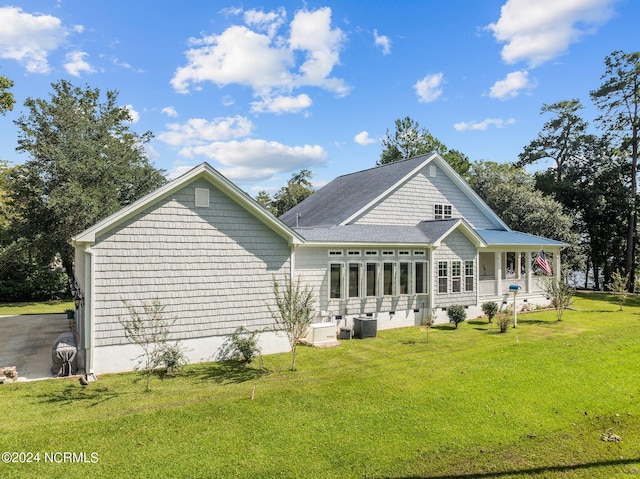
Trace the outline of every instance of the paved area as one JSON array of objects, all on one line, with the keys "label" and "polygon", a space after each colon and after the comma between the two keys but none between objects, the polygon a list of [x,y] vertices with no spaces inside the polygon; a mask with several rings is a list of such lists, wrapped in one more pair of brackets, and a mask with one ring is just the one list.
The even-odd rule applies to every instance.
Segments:
[{"label": "paved area", "polygon": [[50,378],[51,374],[50,369],[52,365],[52,346],[59,334],[70,330],[70,323],[65,314],[0,316],[0,368],[15,366],[19,376],[19,380],[28,380]]}]

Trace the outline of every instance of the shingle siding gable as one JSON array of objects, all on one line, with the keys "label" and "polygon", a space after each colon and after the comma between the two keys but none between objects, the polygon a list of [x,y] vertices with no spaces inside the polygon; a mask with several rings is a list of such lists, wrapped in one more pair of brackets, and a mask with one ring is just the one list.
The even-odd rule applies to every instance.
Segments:
[{"label": "shingle siding gable", "polygon": [[[184,339],[229,334],[242,325],[259,330],[273,324],[267,305],[271,298],[272,276],[281,277],[289,273],[290,249],[288,243],[265,224],[205,180],[198,180],[138,214],[97,239],[94,249],[94,277],[95,287],[94,322],[96,346],[126,343],[118,318],[127,319],[123,298],[135,306],[157,297],[164,306],[167,318],[177,317],[172,339]],[[195,187],[210,189],[210,204],[209,208],[195,207]]]},{"label": "shingle siding gable", "polygon": [[[463,217],[472,227],[489,229],[497,227],[446,174],[437,165],[427,164],[420,172],[398,187],[388,195],[351,222],[357,224],[371,224],[414,225],[422,221],[434,220],[434,204],[452,204],[452,217]],[[436,168],[435,178],[429,175],[429,168]]]}]

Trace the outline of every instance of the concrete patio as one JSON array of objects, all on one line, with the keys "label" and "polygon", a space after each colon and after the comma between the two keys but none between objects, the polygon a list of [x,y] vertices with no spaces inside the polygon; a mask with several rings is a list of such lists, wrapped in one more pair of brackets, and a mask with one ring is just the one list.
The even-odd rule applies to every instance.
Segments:
[{"label": "concrete patio", "polygon": [[52,354],[52,345],[60,333],[70,331],[70,321],[65,314],[41,315],[0,316],[0,368],[15,366],[19,375],[17,380],[21,381],[51,378]]}]

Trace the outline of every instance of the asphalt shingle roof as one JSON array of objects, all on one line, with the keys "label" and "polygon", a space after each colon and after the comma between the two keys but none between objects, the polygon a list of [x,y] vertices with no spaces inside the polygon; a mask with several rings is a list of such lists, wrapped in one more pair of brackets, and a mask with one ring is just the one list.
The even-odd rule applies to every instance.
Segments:
[{"label": "asphalt shingle roof", "polygon": [[399,243],[412,244],[432,244],[438,240],[457,223],[459,219],[424,221],[415,226],[379,225],[362,225],[358,224],[348,225],[311,228],[295,228],[293,229],[307,241],[368,243],[393,244]]},{"label": "asphalt shingle roof", "polygon": [[290,227],[313,227],[337,225],[341,223],[395,184],[428,159],[430,155],[423,155],[417,157],[341,176],[335,179],[287,212],[278,218]]}]

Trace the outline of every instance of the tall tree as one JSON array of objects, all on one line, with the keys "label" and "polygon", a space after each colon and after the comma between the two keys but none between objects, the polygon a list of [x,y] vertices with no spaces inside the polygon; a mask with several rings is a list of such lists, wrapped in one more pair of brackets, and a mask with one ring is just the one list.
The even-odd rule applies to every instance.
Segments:
[{"label": "tall tree", "polygon": [[380,166],[416,156],[433,152],[440,154],[460,175],[466,178],[470,169],[471,164],[467,156],[456,150],[450,150],[426,129],[420,127],[419,123],[408,116],[403,119],[396,119],[395,124],[395,130],[393,134],[387,129],[385,137],[382,141],[383,149],[376,166]]},{"label": "tall tree", "polygon": [[19,127],[17,152],[29,153],[29,159],[9,176],[11,188],[10,198],[18,220],[11,226],[17,236],[28,239],[33,248],[37,248],[40,256],[50,261],[58,256],[71,280],[74,251],[69,243],[70,238],[103,218],[136,200],[165,182],[164,174],[150,163],[144,152],[144,144],[152,138],[152,133],[137,134],[130,129],[131,116],[127,109],[117,105],[117,91],[107,91],[104,100],[99,89],[76,87],[65,80],[52,84],[53,90],[49,100],[28,98],[25,103],[28,113],[14,122]]},{"label": "tall tree", "polygon": [[563,252],[563,263],[575,267],[580,259],[575,246],[578,240],[577,234],[572,231],[573,218],[564,212],[562,204],[550,197],[535,188],[535,178],[527,173],[523,169],[510,164],[501,164],[488,161],[473,163],[470,183],[472,187],[493,210],[514,230],[562,241],[572,245]]},{"label": "tall tree", "polygon": [[579,99],[572,99],[549,104],[542,104],[541,113],[556,113],[555,117],[545,123],[537,138],[524,148],[523,152],[519,154],[518,167],[534,163],[540,159],[551,158],[555,163],[556,180],[560,182],[567,164],[581,155],[583,142],[588,124],[577,113],[584,108]]},{"label": "tall tree", "polygon": [[14,82],[5,76],[0,76],[0,114],[4,115],[7,111],[11,111],[13,108],[15,103],[15,99],[13,95],[9,90],[14,86]]},{"label": "tall tree", "polygon": [[591,97],[597,107],[603,112],[597,119],[608,134],[617,139],[619,155],[627,158],[630,165],[629,178],[629,196],[631,200],[629,206],[626,243],[625,272],[628,278],[628,287],[632,292],[635,281],[635,255],[637,207],[638,144],[640,133],[640,52],[626,53],[619,51],[615,51],[605,58],[606,71],[601,78],[603,82],[599,88],[589,93]]},{"label": "tall tree", "polygon": [[[286,186],[284,186],[277,192],[273,196],[273,198],[267,206],[270,211],[276,216],[280,216],[292,208],[312,194],[314,190],[310,180],[313,174],[309,169],[303,169],[296,173],[293,173]],[[266,200],[262,196],[261,201]]]}]

